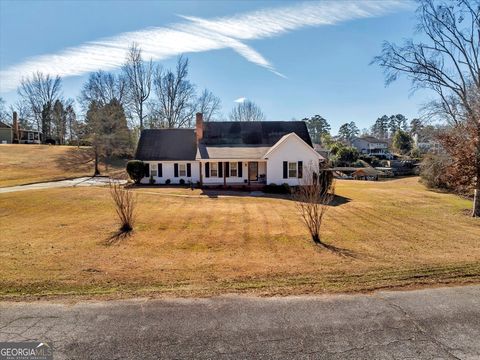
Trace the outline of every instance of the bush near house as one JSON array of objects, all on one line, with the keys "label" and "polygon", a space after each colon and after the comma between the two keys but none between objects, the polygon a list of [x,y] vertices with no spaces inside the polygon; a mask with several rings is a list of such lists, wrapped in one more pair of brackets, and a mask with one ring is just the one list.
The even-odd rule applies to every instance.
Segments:
[{"label": "bush near house", "polygon": [[133,181],[138,184],[144,176],[145,172],[145,164],[140,160],[132,160],[128,161],[126,169],[128,174]]},{"label": "bush near house", "polygon": [[265,193],[280,194],[290,194],[291,192],[291,187],[286,183],[281,184],[283,185],[278,185],[274,183],[272,183],[267,185],[266,185],[263,190]]}]

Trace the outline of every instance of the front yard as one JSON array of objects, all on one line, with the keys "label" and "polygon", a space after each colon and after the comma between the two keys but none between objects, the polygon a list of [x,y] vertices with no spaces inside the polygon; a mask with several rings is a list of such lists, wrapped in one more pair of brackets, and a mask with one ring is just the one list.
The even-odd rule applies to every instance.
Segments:
[{"label": "front yard", "polygon": [[[12,144],[0,144],[0,187],[12,186],[40,182],[52,181],[85,176],[91,176],[94,172],[93,154],[90,147],[63,146]],[[110,164],[107,171],[103,162],[100,167],[101,174],[114,174],[125,169],[125,161],[117,160],[112,164]]]},{"label": "front yard", "polygon": [[325,220],[324,241],[352,251],[355,257],[342,257],[312,245],[295,209],[294,201],[280,198],[250,197],[240,193],[231,193],[227,196],[205,195],[199,190],[156,188],[140,188],[135,190],[138,195],[138,221],[133,235],[117,244],[108,246],[104,243],[118,228],[108,190],[104,188],[56,189],[0,194],[0,298],[50,295],[55,296],[83,295],[87,297],[98,296],[168,295],[197,296],[225,293],[290,294],[355,291],[366,291],[378,288],[426,284],[471,282],[480,280],[480,222],[467,216],[471,202],[455,196],[427,191],[415,177],[382,182],[337,181],[338,204],[330,209]]}]

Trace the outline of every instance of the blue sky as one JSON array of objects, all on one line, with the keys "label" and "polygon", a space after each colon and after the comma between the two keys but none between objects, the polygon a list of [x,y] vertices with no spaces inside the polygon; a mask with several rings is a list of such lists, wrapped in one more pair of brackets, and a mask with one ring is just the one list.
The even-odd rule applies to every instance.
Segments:
[{"label": "blue sky", "polygon": [[360,128],[368,127],[382,114],[404,113],[409,119],[418,116],[418,108],[429,99],[427,93],[410,94],[409,80],[403,79],[385,88],[383,74],[378,66],[369,64],[373,57],[378,54],[384,40],[397,42],[412,35],[415,23],[413,4],[392,0],[349,3],[345,1],[313,3],[258,1],[169,2],[151,1],[2,1],[0,3],[0,95],[10,104],[17,99],[15,88],[20,78],[37,69],[44,71],[63,73],[63,96],[76,98],[89,71],[100,68],[113,71],[123,59],[124,49],[136,38],[147,49],[146,53],[166,67],[172,67],[179,53],[185,53],[189,58],[191,79],[200,89],[206,87],[222,99],[222,111],[227,115],[235,104],[233,100],[242,97],[255,101],[263,110],[268,120],[287,120],[320,114],[329,121],[334,132],[345,122],[355,121]]}]

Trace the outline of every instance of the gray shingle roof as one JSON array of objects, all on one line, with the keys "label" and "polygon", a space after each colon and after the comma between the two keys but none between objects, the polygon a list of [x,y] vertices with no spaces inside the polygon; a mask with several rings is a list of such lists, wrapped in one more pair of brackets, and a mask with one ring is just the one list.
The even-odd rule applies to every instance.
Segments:
[{"label": "gray shingle roof", "polygon": [[147,129],[149,130],[142,130],[135,157],[136,159],[145,160],[195,160],[196,152],[197,150],[195,132],[193,129]]},{"label": "gray shingle roof", "polygon": [[[198,158],[236,159],[247,158],[251,159],[260,158],[276,143],[285,135],[294,132],[309,145],[313,146],[305,122],[301,121],[264,121],[260,122],[204,122],[203,138],[199,145]],[[195,129],[150,129],[142,131],[135,158],[142,160],[195,160],[197,153]]]},{"label": "gray shingle roof", "polygon": [[204,123],[204,130],[202,143],[209,145],[261,145],[270,147],[280,140],[284,135],[294,132],[309,145],[312,146],[312,144],[306,125],[304,121],[270,121],[240,122],[225,121],[221,122],[208,122]]}]

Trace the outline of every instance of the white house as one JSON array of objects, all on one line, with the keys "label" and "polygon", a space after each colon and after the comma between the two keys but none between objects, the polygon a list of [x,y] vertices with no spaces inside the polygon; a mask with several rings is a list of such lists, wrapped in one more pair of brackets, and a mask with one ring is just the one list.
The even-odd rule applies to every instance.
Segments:
[{"label": "white house", "polygon": [[195,129],[151,129],[142,131],[135,158],[141,160],[146,164],[145,175],[141,182],[148,183],[152,177],[157,184],[199,183],[203,186],[216,185],[232,186],[237,185],[259,186],[272,183],[279,184],[286,183],[292,186],[298,185],[304,181],[305,169],[309,166],[317,167],[325,159],[313,149],[311,140],[304,121],[222,122],[203,122],[203,114],[197,113]]},{"label": "white house", "polygon": [[365,154],[372,156],[378,156],[386,158],[391,158],[392,156],[388,149],[388,144],[386,141],[380,140],[372,136],[364,136],[362,137],[356,137],[351,140],[352,146],[356,148],[360,153]]}]

